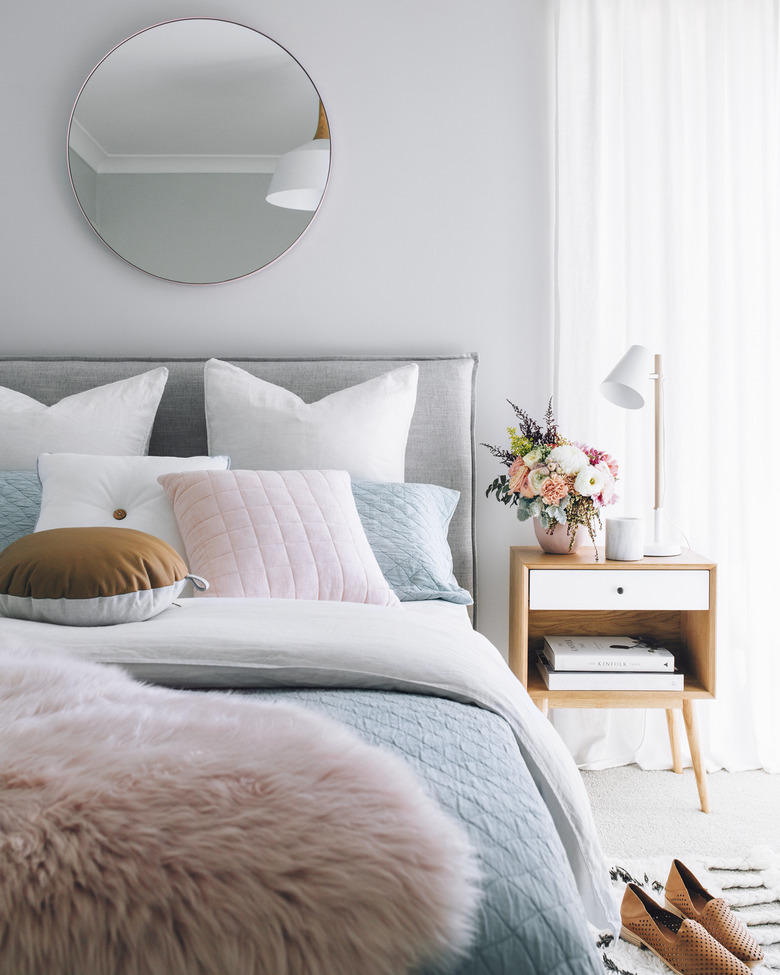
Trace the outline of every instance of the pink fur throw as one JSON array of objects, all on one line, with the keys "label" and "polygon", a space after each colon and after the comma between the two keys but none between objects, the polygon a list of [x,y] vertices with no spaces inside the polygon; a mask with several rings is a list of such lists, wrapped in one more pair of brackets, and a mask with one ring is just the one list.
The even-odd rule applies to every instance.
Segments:
[{"label": "pink fur throw", "polygon": [[422,963],[463,949],[469,940],[478,884],[474,858],[462,829],[443,813],[400,757],[366,743],[339,724],[301,706],[261,702],[239,695],[177,691],[137,684],[119,670],[40,653],[24,656],[0,651],[0,971],[22,975],[399,975]]}]

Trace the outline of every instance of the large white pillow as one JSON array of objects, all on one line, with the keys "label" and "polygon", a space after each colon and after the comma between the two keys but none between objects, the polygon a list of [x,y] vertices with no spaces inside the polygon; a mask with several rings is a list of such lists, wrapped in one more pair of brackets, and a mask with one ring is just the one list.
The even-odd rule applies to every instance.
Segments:
[{"label": "large white pillow", "polygon": [[404,482],[406,442],[416,401],[418,366],[412,363],[360,384],[334,393],[308,405],[296,394],[227,363],[212,358],[205,365],[205,400],[209,453],[230,455],[233,469],[270,470],[338,469],[347,471],[355,480]]},{"label": "large white pillow", "polygon": [[226,470],[229,466],[229,458],[222,456],[214,457],[102,456],[67,453],[43,453],[38,460],[38,470],[42,487],[41,508],[35,528],[36,532],[62,528],[91,527],[117,527],[131,529],[161,538],[186,559],[186,552],[171,505],[157,478],[164,474],[202,470]]},{"label": "large white pillow", "polygon": [[97,454],[116,454],[143,455],[147,453],[153,424],[168,375],[167,367],[159,367],[145,373],[69,396],[48,407],[23,393],[0,386],[0,465],[5,470],[35,470],[38,455],[44,452],[75,452]]}]

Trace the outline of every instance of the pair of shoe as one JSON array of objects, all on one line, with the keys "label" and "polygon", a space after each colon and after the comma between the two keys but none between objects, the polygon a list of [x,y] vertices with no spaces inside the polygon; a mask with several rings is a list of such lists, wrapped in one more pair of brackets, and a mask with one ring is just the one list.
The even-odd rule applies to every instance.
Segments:
[{"label": "pair of shoe", "polygon": [[706,891],[691,872],[678,860],[673,860],[665,890],[665,910],[635,884],[628,883],[621,906],[622,929],[620,936],[634,945],[647,947],[679,975],[750,975],[750,968],[763,960],[763,951],[758,943],[736,917],[723,899],[714,897]]}]

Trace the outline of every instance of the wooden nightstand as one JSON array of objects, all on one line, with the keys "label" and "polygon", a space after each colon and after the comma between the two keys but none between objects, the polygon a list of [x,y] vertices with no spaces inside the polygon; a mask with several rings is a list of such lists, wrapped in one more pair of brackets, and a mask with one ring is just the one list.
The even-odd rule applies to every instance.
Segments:
[{"label": "wooden nightstand", "polygon": [[[510,548],[510,593],[509,666],[544,713],[550,708],[662,708],[666,709],[674,772],[682,771],[675,711],[682,708],[702,810],[710,812],[706,773],[702,765],[693,700],[715,698],[716,654],[716,565],[690,550],[677,557],[645,558],[637,562],[606,561],[602,549],[597,562],[592,547],[571,555],[550,555],[536,548],[514,547]],[[660,640],[675,654],[676,668],[684,673],[684,689],[675,691],[585,691],[548,689],[536,667],[535,656],[547,634],[615,635],[622,634],[650,636]]]}]

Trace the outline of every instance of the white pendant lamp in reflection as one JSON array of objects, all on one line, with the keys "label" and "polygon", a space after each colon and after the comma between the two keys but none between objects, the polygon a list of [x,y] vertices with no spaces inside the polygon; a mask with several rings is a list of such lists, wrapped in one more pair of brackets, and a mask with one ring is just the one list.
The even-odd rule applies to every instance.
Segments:
[{"label": "white pendant lamp in reflection", "polygon": [[663,540],[663,456],[664,424],[662,359],[660,355],[654,355],[646,348],[639,345],[632,345],[602,383],[600,389],[603,395],[611,402],[625,409],[641,409],[645,404],[648,379],[655,381],[655,458],[654,524],[653,542],[646,545],[644,551],[645,556],[675,556],[681,554],[681,546]]},{"label": "white pendant lamp in reflection", "polygon": [[330,161],[330,146],[329,129],[322,102],[320,102],[318,126],[313,140],[284,154],[279,158],[274,171],[266,198],[268,203],[285,208],[309,211],[316,210],[323,196],[328,177]]}]

